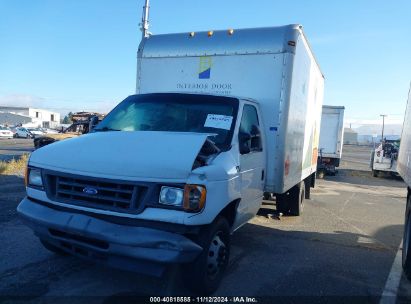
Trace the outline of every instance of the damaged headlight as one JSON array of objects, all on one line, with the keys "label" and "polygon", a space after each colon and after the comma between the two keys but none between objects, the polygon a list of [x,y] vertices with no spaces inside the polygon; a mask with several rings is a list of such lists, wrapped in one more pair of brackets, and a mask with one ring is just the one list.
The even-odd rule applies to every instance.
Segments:
[{"label": "damaged headlight", "polygon": [[184,190],[183,189],[171,187],[164,186],[161,188],[159,202],[161,204],[173,206],[177,206],[182,207],[183,205],[184,194]]},{"label": "damaged headlight", "polygon": [[201,185],[186,184],[184,189],[166,186],[161,187],[159,202],[159,204],[183,208],[182,209],[187,212],[197,212],[201,211],[204,207],[206,199],[206,188]]}]

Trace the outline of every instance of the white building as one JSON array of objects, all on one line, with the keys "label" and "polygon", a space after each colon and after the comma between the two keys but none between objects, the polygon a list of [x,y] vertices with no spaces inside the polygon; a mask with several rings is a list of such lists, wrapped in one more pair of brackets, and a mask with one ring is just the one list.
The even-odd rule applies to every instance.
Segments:
[{"label": "white building", "polygon": [[[57,127],[60,123],[60,113],[54,112],[48,110],[26,107],[0,106],[0,111],[3,115],[0,115],[0,124],[14,125],[23,124],[29,125],[35,127],[53,128]],[[13,121],[5,121],[10,119]],[[14,114],[12,115],[5,115],[6,114]]]}]

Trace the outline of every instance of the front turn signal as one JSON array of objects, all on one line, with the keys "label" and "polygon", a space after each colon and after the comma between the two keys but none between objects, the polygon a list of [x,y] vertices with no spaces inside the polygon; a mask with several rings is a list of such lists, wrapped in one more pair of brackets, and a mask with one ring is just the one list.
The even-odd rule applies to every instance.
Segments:
[{"label": "front turn signal", "polygon": [[206,197],[206,189],[204,186],[187,184],[184,188],[184,201],[183,206],[185,211],[190,212],[197,212],[203,209],[205,205]]}]

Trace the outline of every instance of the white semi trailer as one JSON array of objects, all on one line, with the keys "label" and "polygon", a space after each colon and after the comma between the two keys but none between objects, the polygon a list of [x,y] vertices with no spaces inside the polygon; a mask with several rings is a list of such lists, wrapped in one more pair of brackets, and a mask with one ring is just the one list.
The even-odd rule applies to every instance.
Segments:
[{"label": "white semi trailer", "polygon": [[404,271],[407,277],[411,280],[411,86],[410,88],[402,132],[400,149],[398,157],[397,166],[398,171],[401,176],[404,180],[408,187],[405,216],[404,231],[403,240],[402,263]]},{"label": "white semi trailer", "polygon": [[278,210],[294,215],[301,215],[304,201],[315,181],[324,79],[300,25],[278,27],[144,36],[138,51],[137,94],[128,97],[109,113],[92,133],[48,145],[33,152],[28,163],[26,196],[18,207],[18,212],[47,248],[56,252],[63,251],[118,267],[159,276],[169,263],[182,263],[187,286],[205,295],[217,289],[229,259],[231,234],[255,216],[261,205],[264,191],[276,195]]},{"label": "white semi trailer", "polygon": [[336,171],[336,167],[339,167],[342,154],[344,126],[344,112],[345,108],[342,106],[335,106],[323,105],[322,110],[321,123],[320,136],[319,149],[318,166],[317,170],[320,175],[327,173],[335,175]]}]

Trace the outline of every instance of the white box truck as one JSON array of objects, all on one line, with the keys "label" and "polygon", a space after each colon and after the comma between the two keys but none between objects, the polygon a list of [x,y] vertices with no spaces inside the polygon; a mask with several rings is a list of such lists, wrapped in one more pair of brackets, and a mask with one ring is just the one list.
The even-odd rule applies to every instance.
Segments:
[{"label": "white box truck", "polygon": [[410,87],[405,115],[401,139],[401,144],[397,164],[398,172],[404,180],[407,185],[408,191],[407,196],[405,215],[404,232],[403,239],[402,262],[403,269],[405,274],[410,281],[411,279],[411,85]]},{"label": "white box truck", "polygon": [[62,251],[117,267],[157,275],[170,263],[181,263],[187,286],[205,295],[216,290],[229,260],[231,234],[255,216],[261,205],[264,192],[277,195],[277,209],[296,215],[301,215],[304,200],[315,181],[324,79],[301,27],[297,24],[277,27],[208,32],[154,35],[142,39],[138,52],[137,94],[128,97],[110,112],[92,133],[48,145],[33,152],[28,163],[26,183],[27,195],[18,206],[18,212],[47,248],[56,252]]},{"label": "white box truck", "polygon": [[323,105],[322,108],[320,135],[319,149],[318,166],[317,170],[319,175],[323,175],[326,173],[333,175],[336,173],[336,167],[339,167],[342,154],[344,126],[344,112],[345,108],[342,106],[335,106]]}]

